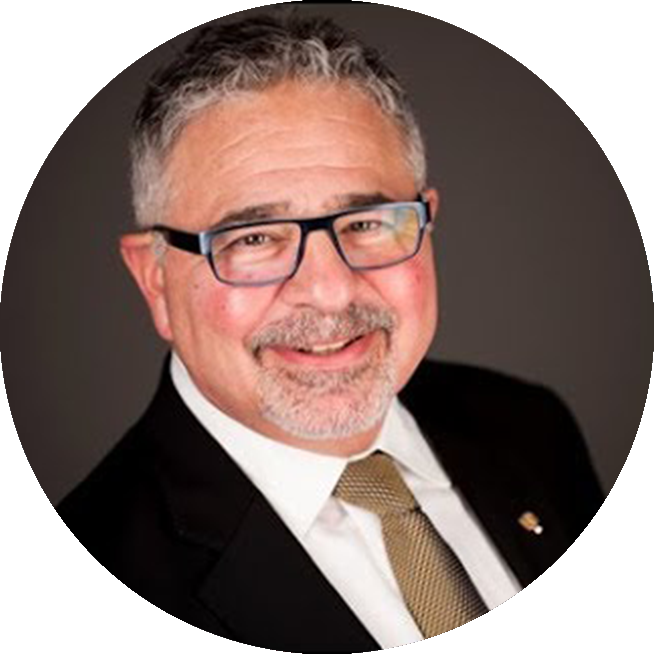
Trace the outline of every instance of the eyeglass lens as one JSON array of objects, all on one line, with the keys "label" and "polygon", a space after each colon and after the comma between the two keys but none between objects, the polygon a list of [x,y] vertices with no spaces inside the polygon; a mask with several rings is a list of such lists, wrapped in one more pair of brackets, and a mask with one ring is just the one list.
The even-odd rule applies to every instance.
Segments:
[{"label": "eyeglass lens", "polygon": [[[227,282],[258,283],[289,277],[295,269],[302,236],[302,229],[297,223],[281,222],[251,226],[245,226],[215,235],[212,240],[212,255],[215,268],[220,278]],[[341,216],[334,221],[333,228],[343,256],[352,268],[367,268],[387,266],[413,255],[420,239],[420,215],[417,206],[401,205],[394,207],[379,207],[369,211],[352,213]]]}]

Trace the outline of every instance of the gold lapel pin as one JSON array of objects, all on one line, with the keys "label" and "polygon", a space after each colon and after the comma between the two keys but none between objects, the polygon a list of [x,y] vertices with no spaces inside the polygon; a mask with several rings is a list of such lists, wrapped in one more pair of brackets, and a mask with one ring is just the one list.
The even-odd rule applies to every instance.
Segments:
[{"label": "gold lapel pin", "polygon": [[537,535],[542,534],[544,530],[537,515],[532,512],[527,511],[523,513],[518,520],[519,524],[526,530],[532,532]]}]

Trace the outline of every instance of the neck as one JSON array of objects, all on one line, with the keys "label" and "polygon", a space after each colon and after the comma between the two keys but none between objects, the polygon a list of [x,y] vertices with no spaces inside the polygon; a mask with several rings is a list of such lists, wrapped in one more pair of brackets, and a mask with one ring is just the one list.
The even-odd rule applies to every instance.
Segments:
[{"label": "neck", "polygon": [[284,432],[264,433],[264,436],[287,445],[321,454],[338,457],[350,457],[370,449],[377,439],[381,431],[382,423],[379,423],[372,428],[364,432],[351,436],[332,439],[314,439],[297,437]]}]

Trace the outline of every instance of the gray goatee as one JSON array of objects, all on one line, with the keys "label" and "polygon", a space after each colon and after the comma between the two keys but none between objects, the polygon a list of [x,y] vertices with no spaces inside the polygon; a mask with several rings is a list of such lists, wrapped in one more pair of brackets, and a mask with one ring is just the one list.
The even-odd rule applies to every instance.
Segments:
[{"label": "gray goatee", "polygon": [[[372,428],[382,420],[394,395],[396,377],[391,337],[397,322],[393,313],[385,308],[361,304],[352,304],[344,311],[337,314],[324,314],[314,309],[305,309],[292,316],[268,325],[253,337],[248,345],[261,366],[257,388],[262,415],[284,431],[296,437],[311,440],[332,440],[349,438]],[[308,349],[313,345],[345,340],[352,340],[373,332],[380,332],[384,335],[383,343],[377,345],[362,362],[343,370],[325,370],[267,362],[263,355],[267,347],[283,347],[297,349]]]}]

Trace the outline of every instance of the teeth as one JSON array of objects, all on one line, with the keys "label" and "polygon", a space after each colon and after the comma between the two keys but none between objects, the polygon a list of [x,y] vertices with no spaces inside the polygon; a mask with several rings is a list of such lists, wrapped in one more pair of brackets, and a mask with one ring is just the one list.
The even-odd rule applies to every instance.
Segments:
[{"label": "teeth", "polygon": [[350,344],[350,339],[346,339],[338,342],[328,344],[320,345],[316,345],[306,348],[302,348],[303,351],[314,354],[329,354],[337,351],[343,349],[349,342]]}]

